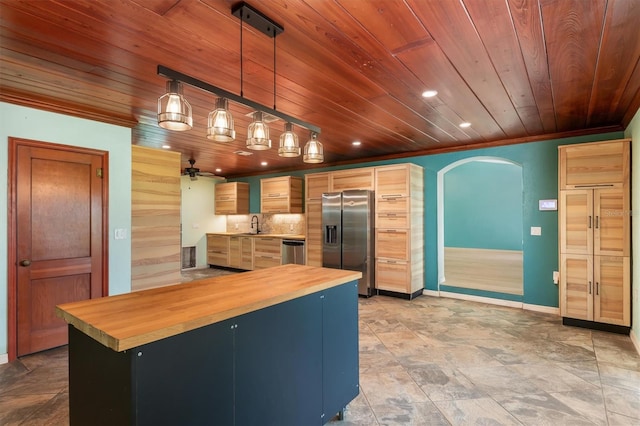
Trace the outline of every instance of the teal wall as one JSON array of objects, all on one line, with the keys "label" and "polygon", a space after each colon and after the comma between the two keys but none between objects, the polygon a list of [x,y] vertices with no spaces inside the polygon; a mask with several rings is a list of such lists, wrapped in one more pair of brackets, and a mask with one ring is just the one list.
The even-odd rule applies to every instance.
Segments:
[{"label": "teal wall", "polygon": [[[557,146],[562,145],[623,138],[623,132],[610,133],[537,142],[440,154],[410,157],[398,159],[363,163],[357,165],[309,169],[290,173],[272,174],[232,180],[250,182],[250,208],[252,212],[259,212],[259,182],[261,178],[270,177],[286,174],[300,176],[310,173],[340,169],[412,162],[424,168],[425,192],[424,224],[425,242],[425,279],[424,288],[430,290],[438,290],[437,252],[437,175],[438,171],[459,160],[477,156],[499,157],[522,165],[523,181],[523,223],[524,291],[522,302],[526,304],[554,307],[558,307],[558,286],[552,282],[552,272],[558,269],[558,246],[557,211],[538,211],[538,199],[557,199]],[[542,236],[530,236],[530,230],[532,226],[542,227]],[[502,298],[499,294],[486,293],[485,297],[495,297]],[[292,161],[302,161],[298,158]]]},{"label": "teal wall", "polygon": [[522,220],[522,168],[518,165],[505,162],[492,162],[484,161],[472,161],[458,165],[445,173],[443,178],[444,196],[444,246],[449,247],[494,249],[499,250],[522,250],[523,225]]}]

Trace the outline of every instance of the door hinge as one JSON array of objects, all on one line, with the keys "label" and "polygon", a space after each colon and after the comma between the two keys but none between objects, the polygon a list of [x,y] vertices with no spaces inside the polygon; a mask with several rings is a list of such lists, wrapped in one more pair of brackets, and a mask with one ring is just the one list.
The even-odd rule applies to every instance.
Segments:
[{"label": "door hinge", "polygon": [[96,176],[99,178],[103,178],[103,168],[97,168],[96,171]]}]

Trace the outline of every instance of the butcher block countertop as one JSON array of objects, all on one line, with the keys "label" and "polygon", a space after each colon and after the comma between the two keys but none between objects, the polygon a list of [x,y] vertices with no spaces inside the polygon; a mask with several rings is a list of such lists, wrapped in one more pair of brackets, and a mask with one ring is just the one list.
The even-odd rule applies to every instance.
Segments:
[{"label": "butcher block countertop", "polygon": [[264,233],[255,234],[251,233],[217,232],[213,232],[211,233],[207,233],[207,235],[237,236],[244,237],[244,236],[248,237],[259,238],[279,238],[293,240],[305,240],[305,235],[297,234],[286,234]]},{"label": "butcher block countertop", "polygon": [[271,268],[195,281],[113,296],[63,304],[56,307],[56,314],[67,322],[105,346],[119,352],[274,305],[362,278],[361,272],[289,264]]}]

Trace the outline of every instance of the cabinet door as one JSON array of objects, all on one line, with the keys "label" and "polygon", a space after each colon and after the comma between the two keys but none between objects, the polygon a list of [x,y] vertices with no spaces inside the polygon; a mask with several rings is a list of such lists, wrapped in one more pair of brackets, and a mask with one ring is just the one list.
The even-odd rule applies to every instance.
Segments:
[{"label": "cabinet door", "polygon": [[207,263],[211,265],[224,266],[229,266],[229,237],[221,235],[207,235]]},{"label": "cabinet door", "polygon": [[240,256],[241,254],[240,267],[242,269],[249,270],[253,270],[253,238],[249,237],[240,237]]},{"label": "cabinet door", "polygon": [[229,239],[229,257],[228,255],[229,262],[229,266],[235,268],[241,268],[241,254],[240,237],[235,236],[231,236]]},{"label": "cabinet door", "polygon": [[595,270],[595,303],[594,321],[625,326],[630,326],[630,261],[629,257],[614,256],[594,256]]},{"label": "cabinet door", "polygon": [[354,169],[331,172],[330,183],[331,192],[337,192],[354,189],[373,190],[374,180],[373,168],[363,168],[359,169]]},{"label": "cabinet door", "polygon": [[228,182],[215,185],[215,214],[221,215],[230,214],[249,214],[249,184],[240,182]]},{"label": "cabinet door", "polygon": [[593,228],[594,224],[593,209],[593,190],[568,190],[566,191],[560,191],[560,222],[559,226],[560,240],[560,253],[583,254],[593,254]]},{"label": "cabinet door", "polygon": [[592,255],[561,254],[561,314],[563,317],[586,320],[593,320],[593,294],[594,288]]},{"label": "cabinet door", "polygon": [[580,144],[559,147],[559,160],[560,168],[559,173],[560,189],[567,189],[591,186],[596,187],[604,185],[622,186],[629,178],[630,150],[630,144],[628,140]]},{"label": "cabinet door", "polygon": [[622,256],[629,256],[630,246],[630,216],[629,197],[624,197],[624,189],[600,189],[594,190],[594,254],[599,255]]},{"label": "cabinet door", "polygon": [[376,259],[376,289],[390,291],[401,293],[410,293],[409,287],[410,281],[410,271],[408,262],[404,261],[399,261],[380,259]]},{"label": "cabinet door", "polygon": [[386,196],[397,197],[405,197],[410,195],[409,181],[410,183],[408,165],[402,165],[400,166],[395,166],[377,167],[375,170],[375,185],[376,197],[382,197]]},{"label": "cabinet door", "polygon": [[321,201],[322,195],[324,193],[329,192],[329,173],[320,173],[316,174],[309,174],[305,176],[305,196],[308,201]]},{"label": "cabinet door", "polygon": [[376,257],[400,260],[410,260],[409,238],[408,230],[397,229],[376,229]]},{"label": "cabinet door", "polygon": [[306,264],[309,266],[316,266],[320,267],[323,265],[322,256],[322,205],[320,201],[307,201],[306,208]]}]

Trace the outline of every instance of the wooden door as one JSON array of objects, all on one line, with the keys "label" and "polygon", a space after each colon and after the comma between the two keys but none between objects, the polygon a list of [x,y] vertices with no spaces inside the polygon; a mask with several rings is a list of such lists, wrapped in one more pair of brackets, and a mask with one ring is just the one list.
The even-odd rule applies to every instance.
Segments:
[{"label": "wooden door", "polygon": [[630,246],[630,214],[629,197],[624,197],[624,189],[613,188],[615,189],[598,189],[594,190],[594,214],[595,218],[594,229],[594,255],[622,256],[629,256]]},{"label": "wooden door", "polygon": [[10,174],[11,199],[10,218],[11,228],[10,261],[14,268],[10,277],[15,284],[15,340],[19,356],[67,344],[67,324],[55,316],[55,305],[106,295],[107,272],[106,223],[106,179],[103,175],[107,165],[106,152],[13,139],[10,146],[11,167]]},{"label": "wooden door", "polygon": [[595,277],[594,321],[625,326],[630,326],[630,261],[629,257],[613,256],[594,256],[595,269],[594,273]]},{"label": "wooden door", "polygon": [[588,189],[586,190],[572,190],[560,191],[560,210],[562,213],[560,217],[560,252],[574,254],[593,254],[593,228],[595,219],[593,216],[593,190]]},{"label": "wooden door", "polygon": [[586,320],[593,320],[593,294],[594,290],[593,273],[593,256],[589,255],[561,254],[561,312],[563,317]]}]

